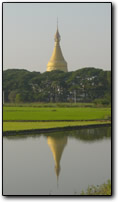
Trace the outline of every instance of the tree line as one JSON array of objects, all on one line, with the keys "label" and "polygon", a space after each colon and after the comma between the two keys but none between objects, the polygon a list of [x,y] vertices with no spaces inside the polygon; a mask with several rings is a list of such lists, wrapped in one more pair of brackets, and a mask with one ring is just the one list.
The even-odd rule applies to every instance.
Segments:
[{"label": "tree line", "polygon": [[96,102],[96,103],[100,102],[103,104],[110,104],[111,100],[111,71],[105,71],[101,69],[97,69],[92,67],[85,68],[79,69],[75,71],[70,72],[54,71],[41,73],[39,72],[30,72],[26,70],[22,69],[10,69],[3,71],[3,81],[4,101],[7,102],[15,103],[26,102]]}]

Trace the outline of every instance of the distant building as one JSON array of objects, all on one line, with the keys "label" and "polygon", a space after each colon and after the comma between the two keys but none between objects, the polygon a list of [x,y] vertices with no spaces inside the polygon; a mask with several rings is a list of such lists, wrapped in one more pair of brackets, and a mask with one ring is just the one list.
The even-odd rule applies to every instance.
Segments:
[{"label": "distant building", "polygon": [[69,71],[67,69],[67,63],[64,58],[61,50],[60,43],[59,44],[61,37],[60,39],[60,35],[58,29],[58,23],[57,25],[57,29],[54,39],[55,40],[55,44],[53,52],[51,57],[47,65],[47,71],[60,70],[65,72]]}]

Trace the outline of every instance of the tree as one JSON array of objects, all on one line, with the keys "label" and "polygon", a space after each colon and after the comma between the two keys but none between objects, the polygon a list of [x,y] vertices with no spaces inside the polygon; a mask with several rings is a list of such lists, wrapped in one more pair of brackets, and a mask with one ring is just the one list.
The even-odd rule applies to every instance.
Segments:
[{"label": "tree", "polygon": [[98,69],[91,67],[88,68],[83,68],[76,71],[70,72],[54,71],[41,73],[39,72],[30,72],[26,70],[19,70],[15,69],[5,70],[3,73],[3,87],[5,94],[5,101],[14,102],[65,102],[74,101],[75,97],[77,102],[92,102],[96,99],[102,99],[111,100],[111,71],[103,71],[102,69]]},{"label": "tree", "polygon": [[8,96],[9,101],[12,103],[16,102],[15,101],[16,96],[17,92],[16,90],[12,90],[12,92],[11,90]]},{"label": "tree", "polygon": [[15,102],[18,103],[20,103],[22,101],[21,94],[19,93],[17,93],[15,98]]}]

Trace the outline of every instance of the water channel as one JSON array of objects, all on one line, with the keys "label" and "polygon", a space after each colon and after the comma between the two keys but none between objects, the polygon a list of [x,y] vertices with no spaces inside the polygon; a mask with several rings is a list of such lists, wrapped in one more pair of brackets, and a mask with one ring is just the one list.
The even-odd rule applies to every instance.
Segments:
[{"label": "water channel", "polygon": [[22,135],[11,136],[7,136],[3,137],[3,194],[6,195],[80,195],[82,190],[86,190],[89,185],[98,185],[102,184],[111,178],[111,127],[102,127],[100,128],[83,129],[77,130],[60,132],[56,132],[44,134]]}]

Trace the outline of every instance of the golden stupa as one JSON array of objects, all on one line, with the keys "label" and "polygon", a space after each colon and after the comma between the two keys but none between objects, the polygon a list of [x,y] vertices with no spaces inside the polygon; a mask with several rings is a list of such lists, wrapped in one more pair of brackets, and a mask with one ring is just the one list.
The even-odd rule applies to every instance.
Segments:
[{"label": "golden stupa", "polygon": [[60,172],[60,162],[61,158],[64,148],[67,143],[67,139],[66,135],[65,137],[54,137],[48,136],[47,140],[48,142],[48,144],[53,154],[54,162],[55,160],[55,170],[57,178],[57,180]]},{"label": "golden stupa", "polygon": [[68,71],[67,68],[67,63],[64,58],[61,50],[60,43],[60,38],[61,40],[60,35],[58,29],[58,21],[57,24],[57,30],[54,38],[55,42],[55,44],[53,52],[51,57],[47,65],[47,71],[59,70],[62,71],[66,72]]}]

